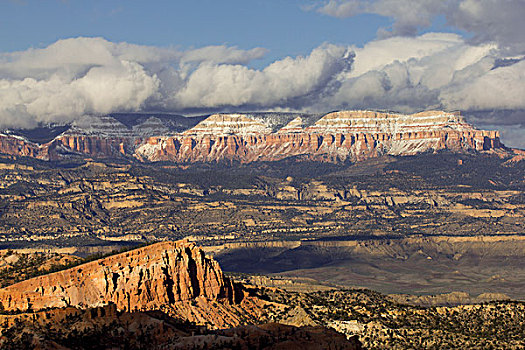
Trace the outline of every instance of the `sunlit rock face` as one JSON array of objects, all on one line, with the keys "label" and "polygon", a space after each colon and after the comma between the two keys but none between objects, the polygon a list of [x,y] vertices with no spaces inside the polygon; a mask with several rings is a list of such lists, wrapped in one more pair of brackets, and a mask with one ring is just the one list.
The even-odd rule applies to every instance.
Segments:
[{"label": "sunlit rock face", "polygon": [[357,161],[385,154],[398,155],[411,155],[421,152],[448,149],[456,151],[481,151],[502,147],[498,132],[477,130],[467,123],[456,113],[448,113],[440,111],[431,111],[408,115],[383,113],[366,111],[344,111],[326,114],[313,122],[300,116],[288,117],[289,121],[274,132],[275,121],[255,116],[238,114],[224,115],[213,115],[181,135],[150,137],[137,147],[134,154],[137,158],[150,161],[167,160],[181,162],[214,162],[224,160],[234,160],[242,162],[265,161],[272,161],[294,156],[301,156],[307,159],[322,161]]},{"label": "sunlit rock face", "polygon": [[23,281],[0,290],[0,300],[5,310],[36,310],[52,307],[78,306],[95,307],[114,303],[119,310],[148,310],[201,297],[209,300],[232,299],[232,284],[223,275],[218,263],[214,260],[205,256],[204,252],[191,243],[181,241],[159,243],[81,265],[77,267]]},{"label": "sunlit rock face", "polygon": [[422,152],[448,149],[454,151],[486,151],[505,147],[500,143],[498,131],[477,130],[458,114],[441,111],[428,111],[409,115],[368,111],[340,111],[321,115],[289,113],[214,114],[207,117],[158,116],[152,115],[90,117],[89,122],[85,121],[73,123],[70,128],[45,144],[33,142],[19,135],[7,134],[0,135],[0,152],[9,154],[27,156],[53,160],[66,158],[74,155],[101,158],[128,157],[142,161],[172,161],[181,163],[235,161],[246,163],[257,161],[275,161],[290,157],[298,157],[309,160],[337,162],[342,161],[358,161],[385,154],[396,155],[411,155]]},{"label": "sunlit rock face", "polygon": [[0,290],[0,304],[3,309],[9,311],[36,311],[51,308],[78,307],[83,309],[113,305],[120,311],[141,311],[160,310],[171,316],[215,328],[234,327],[249,319],[252,323],[261,318],[266,302],[251,294],[242,286],[233,282],[224,276],[219,264],[193,243],[183,240],[173,242],[167,241],[154,244],[84,264],[65,270],[37,277],[11,285]]}]

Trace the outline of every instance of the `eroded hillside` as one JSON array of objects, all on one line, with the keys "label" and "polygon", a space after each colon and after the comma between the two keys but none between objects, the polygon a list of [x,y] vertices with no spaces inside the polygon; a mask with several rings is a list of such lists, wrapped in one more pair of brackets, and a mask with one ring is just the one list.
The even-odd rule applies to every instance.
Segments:
[{"label": "eroded hillside", "polygon": [[389,293],[437,293],[457,291],[502,293],[521,298],[523,268],[517,259],[523,251],[525,199],[525,162],[500,154],[457,154],[445,152],[407,157],[383,157],[352,164],[330,164],[290,160],[279,162],[211,166],[207,164],[186,166],[169,163],[144,164],[107,162],[51,163],[27,159],[3,159],[1,174],[0,238],[3,248],[29,248],[50,249],[54,252],[84,255],[112,250],[146,241],[187,238],[205,245],[208,252],[214,253],[228,271],[279,273],[305,277],[323,276],[326,282],[337,285],[370,287]]},{"label": "eroded hillside", "polygon": [[513,162],[495,155],[462,155],[443,153],[395,158],[387,157],[354,164],[327,165],[316,163],[291,161],[227,167],[202,165],[190,167],[168,164],[143,165],[122,163],[85,163],[56,165],[44,162],[3,160],[0,171],[0,240],[7,245],[34,241],[40,244],[70,244],[152,240],[160,238],[180,238],[193,234],[195,240],[226,242],[307,239],[339,236],[360,238],[374,236],[403,237],[414,235],[516,235],[524,232],[525,184],[525,161]]},{"label": "eroded hillside", "polygon": [[[159,243],[111,256],[70,269],[28,280],[0,290],[2,302],[6,307],[0,313],[0,347],[7,349],[32,348],[74,348],[126,347],[142,349],[195,349],[234,348],[247,349],[361,349],[363,344],[365,349],[415,349],[470,348],[523,349],[524,303],[512,301],[496,301],[455,306],[421,307],[400,303],[400,295],[393,298],[367,290],[334,289],[320,292],[299,293],[261,286],[255,287],[231,282],[223,276],[218,265],[192,244],[183,241]],[[242,294],[242,300],[231,300],[222,288],[227,283]],[[236,320],[235,328],[229,328],[222,320]]]}]

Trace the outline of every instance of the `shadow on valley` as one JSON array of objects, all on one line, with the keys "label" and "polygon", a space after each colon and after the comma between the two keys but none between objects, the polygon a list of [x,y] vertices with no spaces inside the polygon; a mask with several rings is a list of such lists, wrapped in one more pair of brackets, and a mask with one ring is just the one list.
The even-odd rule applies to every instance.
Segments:
[{"label": "shadow on valley", "polygon": [[503,293],[512,298],[521,299],[525,298],[525,268],[521,262],[525,251],[525,240],[514,237],[487,238],[483,239],[458,237],[430,237],[426,238],[395,239],[356,241],[331,241],[301,242],[295,247],[264,247],[264,242],[258,247],[227,249],[216,254],[216,258],[226,271],[256,274],[271,274],[288,277],[307,278],[334,286],[370,288],[385,293],[437,294],[461,291],[474,295],[485,293]]}]

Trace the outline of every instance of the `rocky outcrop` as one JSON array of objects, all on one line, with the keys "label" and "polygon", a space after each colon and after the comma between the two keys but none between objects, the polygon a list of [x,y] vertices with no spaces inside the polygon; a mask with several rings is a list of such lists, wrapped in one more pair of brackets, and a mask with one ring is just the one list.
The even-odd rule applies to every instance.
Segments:
[{"label": "rocky outcrop", "polygon": [[131,157],[144,161],[171,161],[184,163],[199,162],[237,161],[245,163],[257,161],[275,161],[290,157],[300,157],[308,160],[336,162],[341,161],[358,161],[386,154],[395,155],[411,155],[421,152],[447,149],[455,151],[485,151],[505,147],[500,143],[498,131],[477,130],[467,123],[459,114],[440,111],[428,111],[410,115],[365,111],[339,111],[320,116],[284,113],[264,114],[215,114],[203,119],[187,118],[190,122],[181,124],[179,116],[177,129],[170,129],[157,118],[148,118],[141,124],[127,126],[108,115],[84,124],[79,122],[47,144],[37,145],[19,137],[7,136],[0,138],[0,152],[46,159],[61,159],[72,154],[101,158],[108,157]]},{"label": "rocky outcrop", "polygon": [[[254,295],[246,287],[235,284],[225,277],[216,261],[206,256],[203,251],[187,241],[158,243],[105,258],[62,271],[34,278],[0,289],[0,308],[4,311],[0,317],[0,348],[67,348],[72,344],[90,342],[102,347],[195,349],[195,345],[202,349],[230,348],[343,349],[360,349],[361,345],[356,336],[347,340],[345,336],[310,322],[311,327],[301,328],[272,323],[262,324],[276,315],[272,311],[286,309],[285,305],[260,299]],[[22,336],[23,331],[31,336]]]},{"label": "rocky outcrop", "polygon": [[[169,313],[195,321],[206,321],[206,309],[209,304],[220,305],[231,305],[238,304],[244,296],[243,291],[236,287],[224,276],[217,262],[205,256],[204,252],[188,241],[158,243],[84,264],[70,269],[34,278],[0,289],[0,302],[5,310],[38,310],[56,307],[98,307],[111,303],[116,305],[117,309],[125,311],[166,309]],[[190,315],[202,314],[198,317],[188,317],[189,304],[197,304]],[[213,317],[213,307],[210,307],[208,316]],[[223,308],[221,317],[225,318],[227,310]]]}]

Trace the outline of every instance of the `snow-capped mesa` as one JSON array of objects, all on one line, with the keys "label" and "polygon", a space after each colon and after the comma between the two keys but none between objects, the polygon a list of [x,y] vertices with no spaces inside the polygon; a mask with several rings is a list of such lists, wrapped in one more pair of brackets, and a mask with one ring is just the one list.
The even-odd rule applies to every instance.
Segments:
[{"label": "snow-capped mesa", "polygon": [[263,123],[247,116],[243,114],[213,114],[198,124],[193,128],[184,133],[188,135],[236,135],[259,134],[267,134],[271,133],[271,129]]},{"label": "snow-capped mesa", "polygon": [[74,135],[96,136],[113,137],[132,137],[133,133],[131,129],[114,118],[110,116],[86,116],[77,120],[72,123],[70,129],[63,133],[66,135],[70,136]]},{"label": "snow-capped mesa", "polygon": [[458,112],[450,113],[439,111],[432,111],[422,112],[410,115],[369,111],[341,111],[327,114],[315,123],[309,130],[313,132],[334,132],[357,133],[369,132],[374,133],[393,133],[416,132],[431,130],[438,130],[447,127],[459,130],[466,128],[471,128],[460,115]]},{"label": "snow-capped mesa", "polygon": [[303,120],[301,117],[297,117],[291,121],[285,126],[278,131],[280,133],[293,133],[304,132],[304,129],[305,125]]},{"label": "snow-capped mesa", "polygon": [[68,125],[5,133],[0,136],[0,152],[35,157],[43,159],[59,159],[72,156],[106,157],[122,157],[144,161],[167,161],[183,163],[233,161],[246,162],[279,160],[290,157],[297,157],[308,160],[338,162],[343,161],[357,161],[386,154],[395,155],[410,155],[418,153],[446,149],[457,152],[474,151],[480,152],[506,148],[500,143],[498,132],[474,129],[458,112],[432,111],[408,114],[360,110],[356,111],[342,111],[320,114],[265,112],[247,113],[220,113],[207,116],[185,117],[180,115],[152,113],[115,113],[110,115],[85,117]]}]

